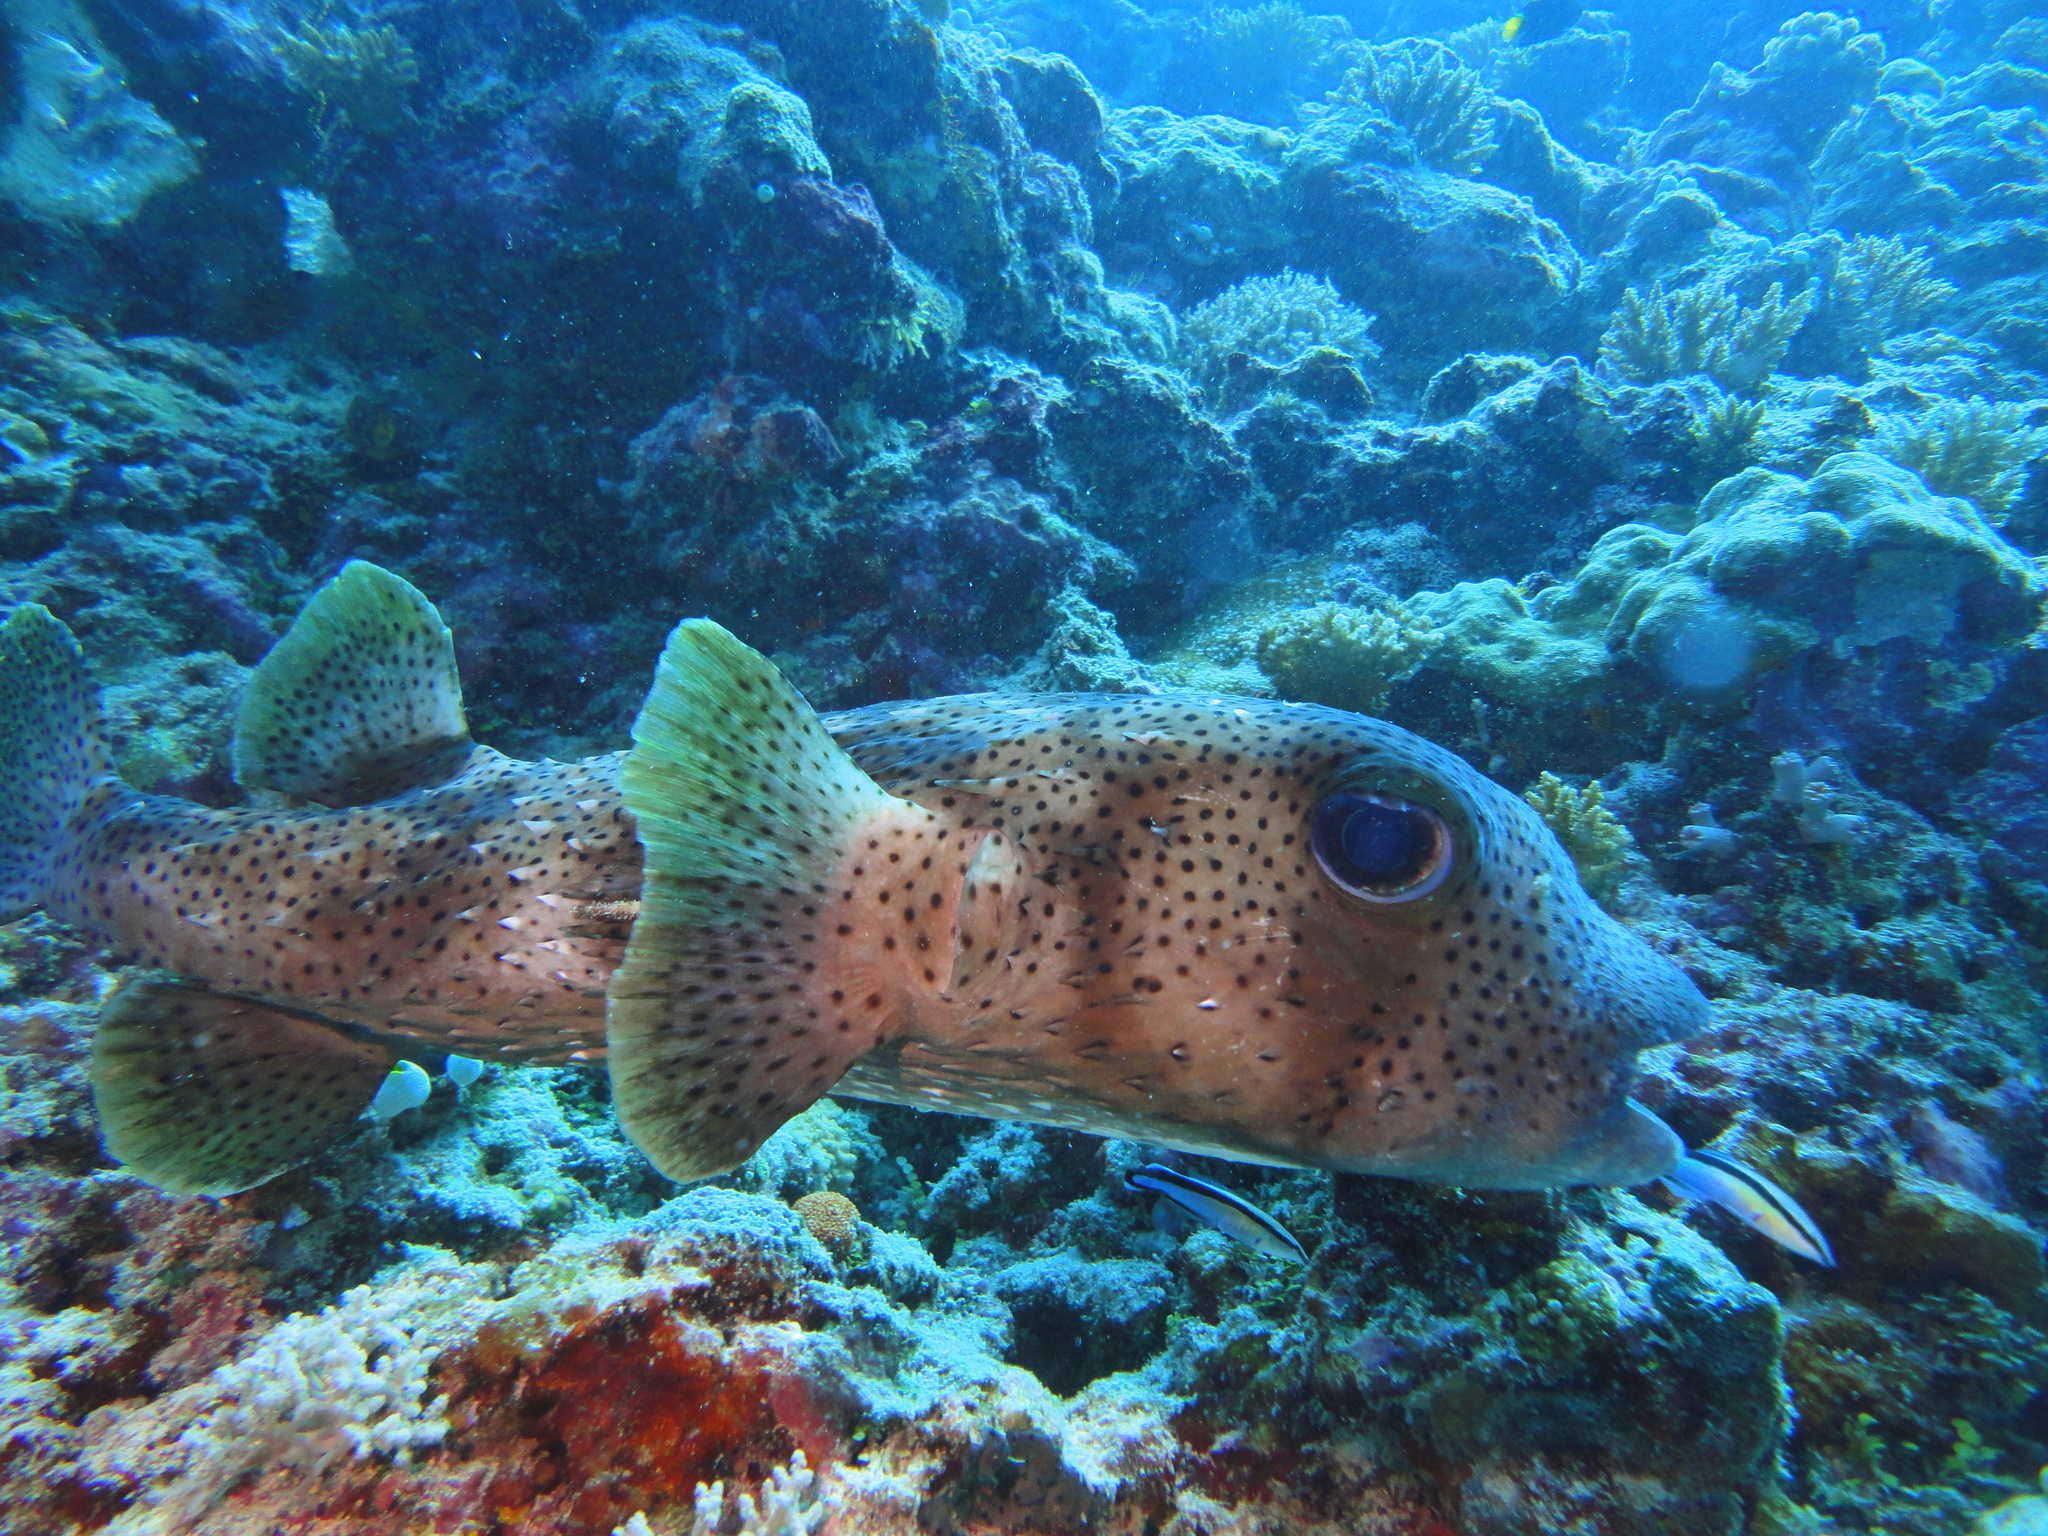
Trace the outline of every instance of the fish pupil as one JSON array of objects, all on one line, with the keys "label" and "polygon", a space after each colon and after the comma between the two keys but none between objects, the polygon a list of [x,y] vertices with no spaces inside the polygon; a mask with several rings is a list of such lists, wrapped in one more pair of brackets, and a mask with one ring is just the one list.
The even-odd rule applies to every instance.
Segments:
[{"label": "fish pupil", "polygon": [[1402,883],[1402,876],[1414,874],[1433,850],[1426,825],[1417,826],[1418,818],[1390,807],[1370,803],[1353,812],[1345,822],[1341,839],[1342,849],[1350,862],[1377,882]]},{"label": "fish pupil", "polygon": [[1331,796],[1318,808],[1311,832],[1311,844],[1327,876],[1352,894],[1380,902],[1412,900],[1437,888],[1449,871],[1452,851],[1449,830],[1442,817],[1429,808],[1386,795],[1344,793]]}]

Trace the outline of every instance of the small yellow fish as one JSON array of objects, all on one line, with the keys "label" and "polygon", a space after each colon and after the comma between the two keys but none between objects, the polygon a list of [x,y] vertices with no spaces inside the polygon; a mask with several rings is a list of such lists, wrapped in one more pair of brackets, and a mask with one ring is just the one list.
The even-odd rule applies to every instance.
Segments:
[{"label": "small yellow fish", "polygon": [[69,631],[33,604],[0,625],[0,761],[17,791],[0,809],[0,916],[40,907],[158,970],[112,994],[95,1045],[93,1085],[109,1149],[148,1178],[182,1194],[245,1189],[314,1154],[368,1106],[399,1053],[608,1062],[622,1126],[671,1178],[704,1178],[742,1163],[782,1123],[826,1092],[1096,1132],[1240,1160],[1508,1188],[1641,1183],[1672,1171],[1683,1149],[1667,1127],[1628,1098],[1637,1051],[1702,1028],[1706,1003],[1681,972],[1593,905],[1565,852],[1529,807],[1451,754],[1387,723],[1328,709],[1218,696],[977,695],[817,715],[768,661],[705,619],[677,626],[625,753],[574,764],[515,762],[468,740],[449,635],[425,597],[388,572],[356,562],[321,591],[258,669],[236,725],[236,778],[302,808],[217,810],[132,790],[109,770],[90,682]]}]

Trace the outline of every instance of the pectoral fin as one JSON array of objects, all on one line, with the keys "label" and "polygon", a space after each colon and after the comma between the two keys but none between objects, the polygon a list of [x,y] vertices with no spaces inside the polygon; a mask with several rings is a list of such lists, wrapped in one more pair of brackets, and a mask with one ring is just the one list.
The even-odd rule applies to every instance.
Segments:
[{"label": "pectoral fin", "polygon": [[393,1053],[314,1019],[160,978],[128,981],[110,996],[102,1010],[92,1056],[91,1083],[107,1151],[142,1177],[175,1195],[228,1195],[251,1188],[317,1155],[364,1111],[391,1067]]},{"label": "pectoral fin", "polygon": [[824,1094],[881,1037],[903,1008],[903,957],[927,945],[928,868],[943,851],[944,833],[932,813],[883,791],[832,739],[812,709],[768,661],[709,620],[693,620],[674,630],[635,729],[620,785],[646,852],[641,904],[625,959],[607,991],[608,1059],[620,1124],[664,1174],[683,1181],[723,1172],[746,1160],[776,1128]]}]

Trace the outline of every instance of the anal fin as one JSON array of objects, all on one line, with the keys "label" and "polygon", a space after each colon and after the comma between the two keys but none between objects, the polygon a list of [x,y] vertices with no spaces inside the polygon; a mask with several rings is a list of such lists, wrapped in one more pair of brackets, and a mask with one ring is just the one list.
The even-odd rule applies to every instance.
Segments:
[{"label": "anal fin", "polygon": [[244,788],[274,790],[332,807],[358,805],[447,782],[462,771],[475,751],[467,730],[451,634],[428,599],[403,579],[368,562],[353,561],[314,594],[286,633],[256,667],[238,714],[232,751],[235,778]]},{"label": "anal fin", "polygon": [[319,1022],[259,1003],[156,977],[123,983],[103,1005],[93,1048],[91,1080],[106,1149],[143,1178],[175,1195],[227,1195],[247,1190],[315,1156],[364,1111],[392,1065],[393,1053]]}]

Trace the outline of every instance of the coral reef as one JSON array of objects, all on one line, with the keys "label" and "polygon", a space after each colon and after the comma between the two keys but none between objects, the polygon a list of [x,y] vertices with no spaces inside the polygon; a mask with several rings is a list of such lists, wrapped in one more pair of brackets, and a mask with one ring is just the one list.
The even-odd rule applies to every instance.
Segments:
[{"label": "coral reef", "polygon": [[[1648,1054],[1633,1092],[1684,1136],[1758,1168],[1827,1231],[1840,1267],[1807,1266],[1735,1221],[1644,1189],[1482,1193],[1238,1165],[1035,1126],[821,1099],[723,1179],[674,1188],[620,1132],[601,1070],[419,1060],[424,1099],[256,1191],[173,1201],[105,1157],[88,1090],[93,1016],[120,966],[37,914],[0,930],[0,1527],[20,1534],[493,1531],[515,1536],[814,1531],[1954,1536],[2038,1527],[2047,1374],[2048,620],[2048,24],[2022,1],[1587,7],[1553,36],[1479,5],[714,0],[635,6],[12,0],[0,27],[0,604],[43,603],[75,631],[104,698],[113,764],[139,788],[246,806],[226,745],[244,679],[307,593],[353,557],[417,580],[454,628],[473,735],[512,754],[570,757],[622,748],[673,622],[705,613],[768,654],[820,707],[985,690],[1269,695],[1373,713],[1419,731],[1537,805],[1608,910],[1681,966],[1711,999],[1706,1031]],[[1282,1268],[1125,1186],[1129,1169],[1163,1159],[1233,1189],[1296,1232],[1311,1262]]]}]

